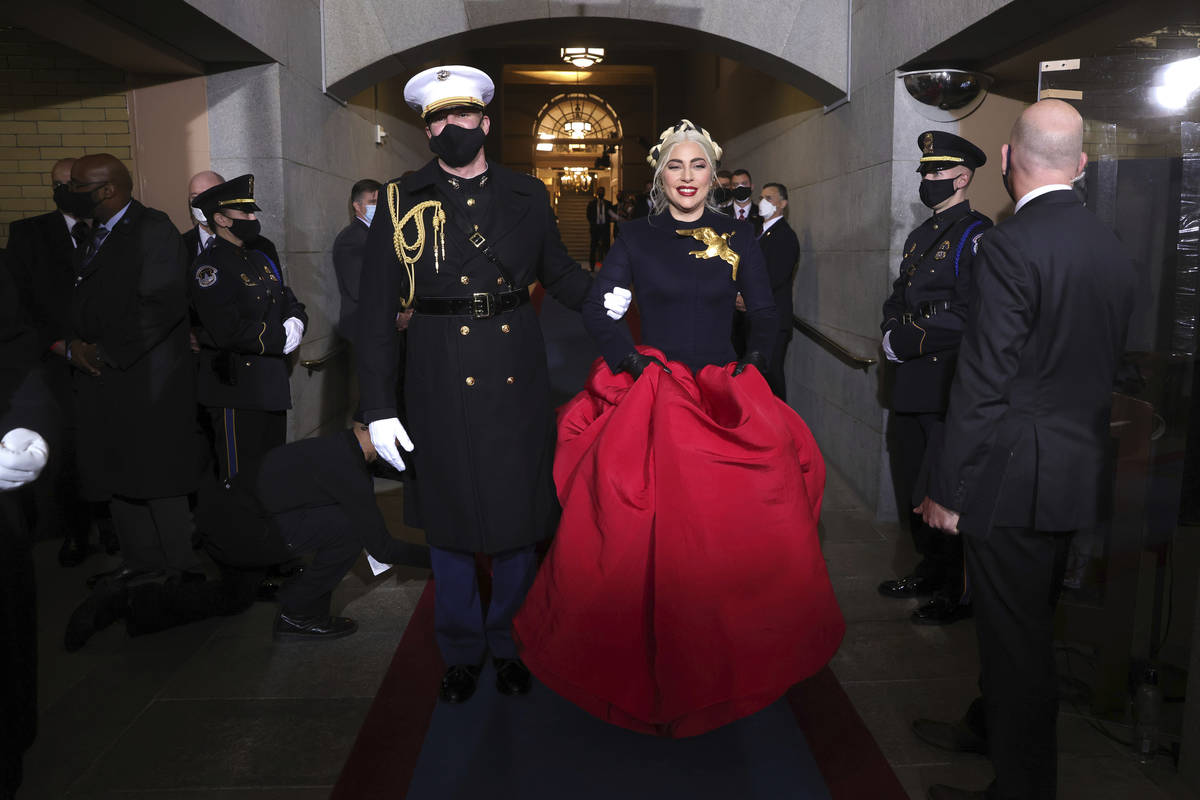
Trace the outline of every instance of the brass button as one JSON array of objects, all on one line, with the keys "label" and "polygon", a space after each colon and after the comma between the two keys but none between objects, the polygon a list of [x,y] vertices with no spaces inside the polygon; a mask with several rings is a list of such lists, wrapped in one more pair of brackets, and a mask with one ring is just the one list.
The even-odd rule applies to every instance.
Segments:
[{"label": "brass button", "polygon": [[512,330],[509,324],[506,323],[501,325],[501,331],[504,333],[508,333]]},{"label": "brass button", "polygon": [[912,284],[912,283],[910,280],[907,284],[907,286],[911,286]]},{"label": "brass button", "polygon": [[464,275],[465,276],[460,276],[460,283],[464,285],[468,284],[469,283],[469,279],[468,277]]},{"label": "brass button", "polygon": [[473,207],[476,203],[475,199],[473,198],[468,198],[466,202],[469,207]]},{"label": "brass button", "polygon": [[515,382],[515,378],[511,376],[510,376],[506,378],[506,383],[510,385],[514,384]]},{"label": "brass button", "polygon": [[937,362],[938,361],[938,357],[936,356],[932,356],[932,360],[933,362]]},{"label": "brass button", "polygon": [[475,385],[475,381],[474,377],[468,376],[465,380],[466,385],[470,387]]},{"label": "brass button", "polygon": [[460,327],[460,334],[464,336],[469,335],[470,330],[469,326],[464,325]]},{"label": "brass button", "polygon": [[245,362],[245,366],[248,367],[250,367],[251,366],[251,362]]},{"label": "brass button", "polygon": [[504,278],[502,277],[498,277],[497,280],[497,285],[501,287],[504,283]]}]

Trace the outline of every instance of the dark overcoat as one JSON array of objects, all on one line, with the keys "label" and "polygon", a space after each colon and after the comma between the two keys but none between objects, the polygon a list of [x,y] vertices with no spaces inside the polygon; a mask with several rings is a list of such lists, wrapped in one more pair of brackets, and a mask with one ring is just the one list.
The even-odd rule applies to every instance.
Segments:
[{"label": "dark overcoat", "polygon": [[75,247],[64,216],[58,210],[11,223],[7,251],[7,265],[13,276],[22,301],[36,333],[40,350],[47,350],[52,343],[65,337],[69,322],[70,298],[75,275],[73,267]]},{"label": "dark overcoat", "polygon": [[[945,413],[967,311],[975,255],[984,232],[992,227],[991,219],[971,209],[967,200],[932,216],[913,231],[906,240],[898,277],[883,308],[882,333],[891,332],[890,343],[896,356],[904,361],[896,366],[892,398],[892,410],[904,413]],[[922,312],[933,307],[934,312],[926,317]],[[948,303],[949,308],[937,308],[938,303]]]},{"label": "dark overcoat", "polygon": [[166,214],[133,201],[88,265],[81,269],[72,299],[72,336],[99,345],[102,361],[98,378],[75,371],[78,406],[80,466],[84,481],[100,492],[136,498],[153,498],[184,495],[195,489],[199,470],[195,415],[195,366],[189,344],[187,289],[185,275],[186,254],[180,235]]},{"label": "dark overcoat", "polygon": [[778,329],[787,334],[785,339],[790,340],[793,328],[793,298],[792,294],[793,282],[800,250],[797,236],[785,218],[781,217],[761,234],[758,241],[766,263],[773,296],[776,304]]},{"label": "dark overcoat", "polygon": [[[554,431],[544,341],[535,310],[529,303],[488,318],[415,313],[408,327],[405,390],[409,432],[415,444],[416,480],[410,483],[430,545],[457,550],[496,553],[535,543],[550,534],[558,512],[552,477]],[[538,281],[562,304],[579,310],[592,278],[566,253],[542,182],[492,163],[490,213],[480,228],[502,269],[469,242],[453,217],[455,210],[441,185],[438,163],[433,159],[422,169],[385,187],[370,230],[364,257],[356,348],[363,417],[367,423],[396,416],[395,399],[398,353],[394,319],[411,287],[393,241],[392,199],[399,220],[420,202],[437,201],[447,216],[444,255],[437,244],[429,206],[403,228],[406,241],[416,243],[420,226],[424,229],[425,248],[414,267],[416,297],[470,297],[477,292],[501,292],[521,289]]]}]

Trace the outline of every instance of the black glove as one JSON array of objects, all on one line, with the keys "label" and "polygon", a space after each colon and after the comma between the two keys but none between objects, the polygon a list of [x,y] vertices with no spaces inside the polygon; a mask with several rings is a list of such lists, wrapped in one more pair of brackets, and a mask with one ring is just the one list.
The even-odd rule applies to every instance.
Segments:
[{"label": "black glove", "polygon": [[733,376],[738,376],[745,370],[747,366],[752,365],[765,377],[767,372],[767,361],[760,351],[748,351],[737,363],[733,371]]},{"label": "black glove", "polygon": [[671,370],[657,358],[634,351],[629,354],[618,364],[617,371],[622,371],[631,375],[635,380],[639,378],[647,367],[651,364],[658,364],[666,374],[671,374]]}]

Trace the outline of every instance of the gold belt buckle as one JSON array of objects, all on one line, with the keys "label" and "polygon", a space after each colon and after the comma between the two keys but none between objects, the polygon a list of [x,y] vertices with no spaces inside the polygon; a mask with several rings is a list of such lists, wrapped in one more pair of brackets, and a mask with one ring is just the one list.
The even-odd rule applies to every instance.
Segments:
[{"label": "gold belt buckle", "polygon": [[490,293],[477,292],[472,295],[472,313],[474,318],[479,319],[492,317],[494,313],[492,301],[493,297]]}]

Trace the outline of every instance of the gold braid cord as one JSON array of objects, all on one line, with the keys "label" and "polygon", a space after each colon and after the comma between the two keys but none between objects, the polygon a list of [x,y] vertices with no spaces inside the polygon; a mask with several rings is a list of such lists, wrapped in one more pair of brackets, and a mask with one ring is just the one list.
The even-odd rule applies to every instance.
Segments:
[{"label": "gold braid cord", "polygon": [[[387,188],[388,207],[394,229],[393,242],[396,255],[404,266],[408,278],[409,286],[408,297],[401,302],[404,308],[410,308],[415,295],[415,266],[423,254],[426,241],[426,232],[425,221],[422,215],[425,209],[432,208],[433,212],[431,219],[435,273],[440,270],[440,261],[445,259],[445,242],[444,229],[446,222],[446,215],[439,201],[424,201],[414,206],[401,218],[397,207],[399,199],[399,186],[395,183],[390,183]],[[416,242],[410,243],[406,240],[403,229],[412,220],[416,230]]]}]

